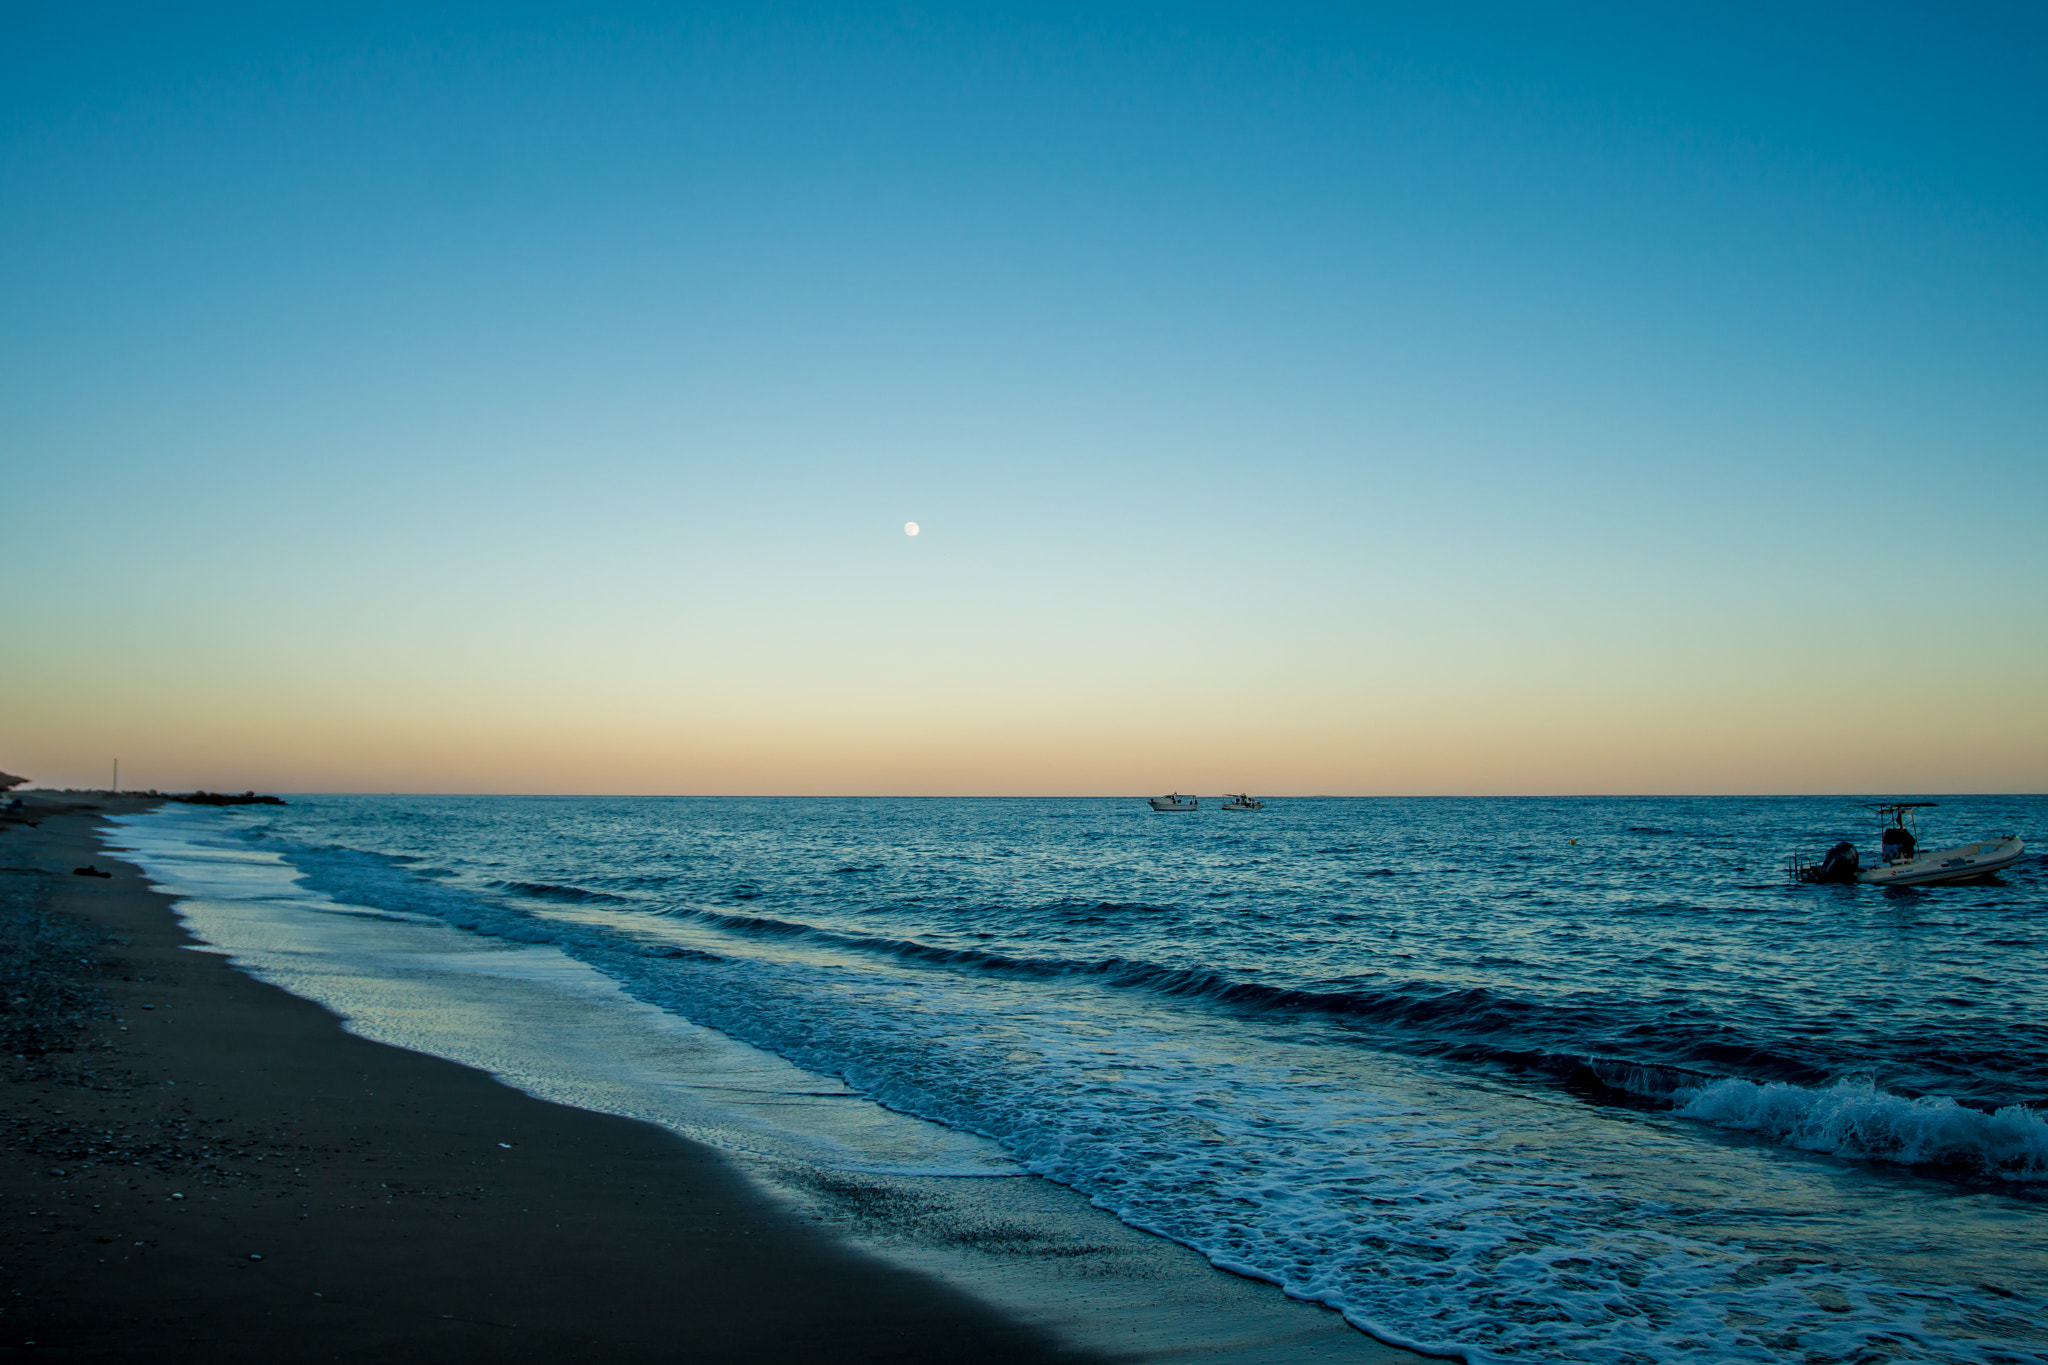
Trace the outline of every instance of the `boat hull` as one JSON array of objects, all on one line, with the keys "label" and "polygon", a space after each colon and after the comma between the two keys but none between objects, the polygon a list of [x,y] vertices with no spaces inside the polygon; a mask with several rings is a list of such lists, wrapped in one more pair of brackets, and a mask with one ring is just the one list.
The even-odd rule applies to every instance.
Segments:
[{"label": "boat hull", "polygon": [[1179,802],[1164,798],[1150,798],[1149,802],[1150,808],[1156,812],[1192,812],[1199,809],[1198,804],[1194,802]]},{"label": "boat hull", "polygon": [[2025,842],[2016,836],[2005,839],[1933,851],[1908,860],[1867,869],[1859,874],[1858,881],[1864,884],[1887,886],[1923,886],[1958,885],[1987,879],[2017,864],[2025,854]]}]

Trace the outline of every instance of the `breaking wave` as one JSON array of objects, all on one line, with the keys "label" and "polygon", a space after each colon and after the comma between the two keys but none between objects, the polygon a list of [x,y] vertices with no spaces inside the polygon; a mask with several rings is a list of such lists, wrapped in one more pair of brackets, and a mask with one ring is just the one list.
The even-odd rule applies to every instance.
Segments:
[{"label": "breaking wave", "polygon": [[1855,1159],[1872,1159],[1906,1165],[1964,1168],[2009,1179],[2048,1180],[2048,1117],[2025,1104],[2015,1104],[1987,1113],[1935,1095],[1909,1098],[1884,1091],[1868,1080],[1842,1079],[1822,1089],[1725,1077],[1688,1094],[1676,1114],[1730,1130],[1754,1133],[1800,1149]]}]

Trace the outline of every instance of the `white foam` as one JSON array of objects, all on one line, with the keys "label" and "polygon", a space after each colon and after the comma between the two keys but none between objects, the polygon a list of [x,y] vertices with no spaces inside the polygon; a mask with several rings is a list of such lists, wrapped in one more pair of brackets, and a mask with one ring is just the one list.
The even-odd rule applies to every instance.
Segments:
[{"label": "white foam", "polygon": [[[834,1071],[888,1105],[992,1136],[1033,1171],[1077,1188],[1127,1223],[1197,1248],[1215,1264],[1331,1307],[1384,1341],[1480,1361],[1694,1361],[1800,1359],[1812,1350],[1845,1360],[1893,1344],[1920,1358],[1976,1359],[1981,1330],[2003,1347],[2048,1345],[2016,1318],[2014,1304],[1948,1279],[1903,1285],[1842,1248],[1810,1239],[1814,1224],[1840,1219],[1846,1198],[1827,1168],[1788,1166],[1768,1149],[1702,1148],[1673,1120],[1602,1113],[1555,1094],[1474,1085],[1423,1062],[1291,1041],[1284,1026],[1250,1035],[1212,1014],[1085,982],[1040,983],[966,971],[937,971],[785,939],[754,945],[686,920],[643,921],[601,908],[547,914],[715,950],[729,958],[716,969],[644,959],[619,965],[642,991],[819,1070]],[[1760,1233],[1749,1209],[1768,1201],[1773,1215]]]},{"label": "white foam", "polygon": [[1912,1165],[1963,1166],[2010,1179],[2048,1179],[2048,1118],[2025,1105],[2011,1105],[1988,1114],[1944,1097],[1907,1098],[1880,1090],[1872,1081],[1845,1079],[1821,1089],[1727,1078],[1694,1091],[1677,1112],[1682,1116],[1733,1130],[1756,1133],[1805,1150],[1858,1159],[1877,1159]]}]

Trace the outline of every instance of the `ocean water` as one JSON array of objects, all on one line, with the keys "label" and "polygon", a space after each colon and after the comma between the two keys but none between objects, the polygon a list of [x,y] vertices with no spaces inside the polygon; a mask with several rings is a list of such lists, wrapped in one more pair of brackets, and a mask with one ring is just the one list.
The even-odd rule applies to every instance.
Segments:
[{"label": "ocean water", "polygon": [[[525,974],[611,1010],[598,1042],[536,1014],[514,1031],[528,1059],[499,1069],[588,1077],[593,1107],[608,1107],[608,1074],[652,1075],[668,1052],[723,1057],[736,1083],[693,1102],[734,1113],[765,1091],[873,1119],[825,1119],[837,1160],[878,1169],[1034,1173],[1072,1187],[1121,1219],[1342,1314],[1381,1339],[1478,1361],[2048,1361],[2048,914],[2048,871],[2037,856],[1987,887],[1904,890],[1789,885],[1783,860],[1850,835],[1873,848],[1874,821],[1846,799],[1273,800],[1265,812],[1153,815],[1140,800],[428,798],[304,796],[285,808],[171,812],[129,822],[129,845],[160,880],[217,907],[200,931],[285,975],[318,910],[326,962],[355,960],[337,1009],[382,1016],[398,1037],[452,978],[391,970],[389,933],[432,934],[442,957],[489,947],[501,978]],[[2047,830],[2048,798],[1947,798],[1923,823],[1923,847]],[[725,1131],[775,1141],[771,1107]]]}]

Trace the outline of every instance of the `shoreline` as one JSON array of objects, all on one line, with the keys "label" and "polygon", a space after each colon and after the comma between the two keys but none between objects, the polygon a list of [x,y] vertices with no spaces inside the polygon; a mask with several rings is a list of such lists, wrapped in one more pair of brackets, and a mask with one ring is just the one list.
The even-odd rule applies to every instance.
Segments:
[{"label": "shoreline", "polygon": [[[156,800],[39,794],[46,829],[0,832],[0,865],[36,865],[50,915],[102,938],[113,969],[93,983],[106,1009],[41,1065],[0,1058],[9,1124],[4,1160],[21,1195],[0,1207],[0,1350],[60,1347],[73,1358],[315,1358],[517,1359],[544,1353],[619,1357],[1060,1360],[1412,1362],[1421,1358],[1358,1333],[1335,1314],[1217,1270],[1188,1249],[1120,1224],[1073,1192],[1035,1178],[879,1180],[732,1156],[642,1121],[536,1099],[467,1066],[357,1037],[330,1010],[247,975],[188,934],[170,900],[98,841],[99,818],[157,806]],[[98,860],[111,879],[72,877],[71,866]]]},{"label": "shoreline", "polygon": [[[167,898],[99,846],[96,819],[154,801],[45,801],[25,813],[43,823],[0,833],[1,895],[35,895],[54,932],[50,956],[77,972],[50,1052],[0,1058],[7,1198],[0,1205],[0,1348],[81,1360],[274,1360],[767,1359],[1081,1361],[1093,1359],[942,1284],[864,1255],[780,1207],[716,1153],[649,1124],[536,1100],[470,1068],[352,1036],[328,1010],[243,974],[185,934]],[[73,877],[71,868],[96,862],[111,878]]]}]

